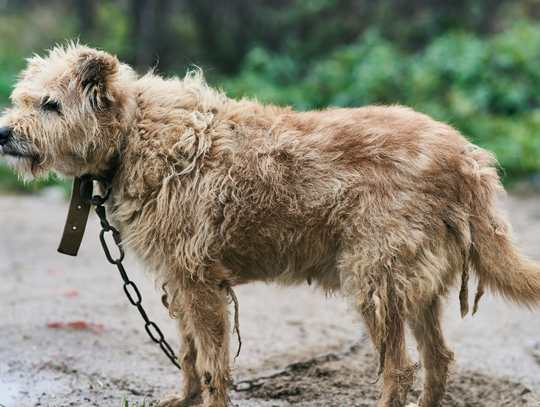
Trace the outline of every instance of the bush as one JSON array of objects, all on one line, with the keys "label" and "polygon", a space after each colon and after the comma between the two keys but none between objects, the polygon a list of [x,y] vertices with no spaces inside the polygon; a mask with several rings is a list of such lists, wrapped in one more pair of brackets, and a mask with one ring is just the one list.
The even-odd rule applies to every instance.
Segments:
[{"label": "bush", "polygon": [[388,41],[376,30],[368,30],[355,44],[342,47],[329,55],[308,61],[289,55],[276,55],[260,48],[253,49],[247,56],[240,74],[224,82],[224,89],[233,97],[256,96],[260,101],[293,106],[298,109],[324,108],[328,106],[351,107],[369,104],[400,104],[410,106],[456,127],[475,143],[495,153],[506,175],[504,180],[507,184],[532,180],[540,171],[540,55],[540,23],[523,20],[517,22],[500,34],[486,38],[462,31],[452,31],[436,38],[419,51],[407,53]]}]

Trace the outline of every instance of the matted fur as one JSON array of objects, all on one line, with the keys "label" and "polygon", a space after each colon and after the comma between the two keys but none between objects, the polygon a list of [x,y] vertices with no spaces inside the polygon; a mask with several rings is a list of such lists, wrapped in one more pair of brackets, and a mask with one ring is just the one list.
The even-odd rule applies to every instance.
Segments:
[{"label": "matted fur", "polygon": [[411,327],[426,371],[420,407],[439,406],[453,358],[440,330],[441,298],[454,286],[460,286],[462,315],[468,312],[467,278],[472,271],[480,282],[474,309],[485,287],[518,304],[535,308],[540,297],[540,268],[516,250],[510,229],[496,198],[502,191],[490,154],[472,145],[453,128],[401,106],[297,112],[248,100],[235,101],[206,85],[200,71],[191,72],[183,79],[164,79],[150,73],[141,77],[108,53],[73,44],[53,49],[46,58],[31,58],[12,95],[14,106],[0,121],[0,151],[11,165],[29,179],[53,170],[65,178],[90,173],[110,181],[113,192],[107,207],[112,220],[122,234],[125,248],[139,257],[169,297],[169,312],[176,317],[181,346],[178,358],[183,369],[182,394],[168,398],[161,406],[190,406],[202,395],[205,407],[227,406],[230,376],[228,296],[230,287],[258,280],[296,285],[312,282],[326,292],[340,292],[349,297],[365,323],[381,359],[382,387],[381,406],[404,406],[418,365],[411,361],[405,343],[405,323]]}]

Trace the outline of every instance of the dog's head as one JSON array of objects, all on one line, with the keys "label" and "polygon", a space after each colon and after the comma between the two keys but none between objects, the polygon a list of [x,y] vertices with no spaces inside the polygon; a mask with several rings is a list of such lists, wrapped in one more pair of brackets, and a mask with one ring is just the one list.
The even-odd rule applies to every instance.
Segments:
[{"label": "dog's head", "polygon": [[85,173],[99,174],[107,169],[116,154],[121,135],[131,124],[135,109],[133,82],[136,78],[134,71],[124,64],[120,64],[115,57],[105,52],[74,44],[70,44],[65,47],[56,47],[44,58],[37,56],[29,59],[27,68],[21,72],[11,97],[13,108],[7,110],[0,120],[0,152],[9,164],[27,178],[34,178],[53,170],[62,176],[79,176]]}]

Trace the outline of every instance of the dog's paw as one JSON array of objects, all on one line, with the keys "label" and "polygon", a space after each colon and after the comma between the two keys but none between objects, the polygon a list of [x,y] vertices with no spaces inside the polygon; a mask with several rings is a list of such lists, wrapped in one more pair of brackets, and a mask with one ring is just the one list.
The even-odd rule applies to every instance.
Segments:
[{"label": "dog's paw", "polygon": [[203,404],[196,404],[197,400],[192,398],[184,398],[177,395],[170,395],[159,401],[157,407],[198,407]]},{"label": "dog's paw", "polygon": [[419,405],[415,403],[411,403],[407,405],[405,406],[407,407],[419,407]]}]

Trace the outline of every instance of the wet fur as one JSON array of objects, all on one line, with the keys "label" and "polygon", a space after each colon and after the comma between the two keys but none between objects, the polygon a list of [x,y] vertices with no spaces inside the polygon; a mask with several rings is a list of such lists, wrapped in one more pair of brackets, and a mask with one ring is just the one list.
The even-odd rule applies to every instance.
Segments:
[{"label": "wet fur", "polygon": [[[323,290],[348,296],[364,321],[376,349],[383,353],[381,406],[403,406],[419,365],[412,363],[405,344],[405,324],[411,326],[425,369],[424,388],[419,402],[422,407],[439,406],[454,357],[443,337],[440,325],[441,299],[453,287],[460,287],[462,315],[468,313],[468,273],[474,273],[480,283],[476,303],[486,287],[520,305],[535,307],[540,297],[540,268],[516,250],[509,225],[499,206],[497,195],[503,192],[490,154],[472,145],[453,128],[399,105],[301,112],[247,100],[236,101],[207,86],[199,72],[192,72],[183,79],[164,79],[151,73],[140,77],[110,54],[74,44],[53,49],[46,58],[33,57],[11,96],[15,106],[0,121],[0,126],[13,131],[13,137],[0,150],[10,163],[29,179],[52,170],[67,177],[90,173],[105,177],[114,172],[108,212],[121,233],[126,250],[137,255],[167,293],[170,314],[176,317],[181,347],[178,357],[184,373],[180,395],[170,397],[159,406],[189,406],[202,396],[205,407],[227,406],[230,376],[228,291],[233,286],[259,280],[296,286],[311,281]],[[51,111],[44,103],[52,99],[60,103],[60,112]]]}]

